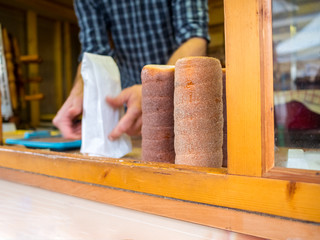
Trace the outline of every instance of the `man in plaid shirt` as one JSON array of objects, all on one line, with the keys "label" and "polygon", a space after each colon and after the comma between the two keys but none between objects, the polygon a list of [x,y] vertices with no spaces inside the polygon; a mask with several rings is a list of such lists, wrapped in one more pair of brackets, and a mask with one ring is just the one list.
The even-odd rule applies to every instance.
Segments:
[{"label": "man in plaid shirt", "polygon": [[[132,135],[139,134],[141,129],[141,84],[140,73],[145,64],[174,64],[181,57],[205,55],[207,44],[209,40],[208,31],[208,11],[207,0],[75,0],[74,5],[80,28],[79,38],[82,46],[82,52],[79,58],[80,62],[77,73],[75,84],[68,98],[57,114],[53,121],[54,125],[58,127],[65,138],[81,139],[81,126],[79,122],[75,123],[74,119],[82,113],[83,82],[80,74],[82,54],[86,52],[112,56],[117,63],[120,71],[122,85],[124,89],[117,98],[107,98],[107,102],[115,108],[127,104],[127,112],[109,136],[110,140],[118,138],[123,132]],[[110,34],[113,38],[110,44]]]}]

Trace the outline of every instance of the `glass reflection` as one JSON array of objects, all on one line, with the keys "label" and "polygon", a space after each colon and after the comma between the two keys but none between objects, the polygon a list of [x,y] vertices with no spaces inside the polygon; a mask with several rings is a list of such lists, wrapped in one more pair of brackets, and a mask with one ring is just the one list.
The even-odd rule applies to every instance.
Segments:
[{"label": "glass reflection", "polygon": [[275,165],[283,167],[320,170],[320,0],[272,0],[273,18],[274,80],[275,129]]}]

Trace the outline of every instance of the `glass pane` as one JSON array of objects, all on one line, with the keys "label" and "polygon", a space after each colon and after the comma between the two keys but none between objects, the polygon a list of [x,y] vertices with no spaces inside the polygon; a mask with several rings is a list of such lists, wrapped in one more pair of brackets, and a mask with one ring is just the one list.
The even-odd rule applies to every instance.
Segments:
[{"label": "glass pane", "polygon": [[274,94],[275,116],[275,165],[282,167],[320,170],[320,0],[273,0],[273,27],[274,71]]}]

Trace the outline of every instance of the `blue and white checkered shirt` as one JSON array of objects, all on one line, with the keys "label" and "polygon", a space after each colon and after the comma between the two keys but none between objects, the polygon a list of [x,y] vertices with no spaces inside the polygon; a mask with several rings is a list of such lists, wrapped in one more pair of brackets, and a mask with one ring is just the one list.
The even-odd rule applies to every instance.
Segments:
[{"label": "blue and white checkered shirt", "polygon": [[[79,38],[82,45],[82,52],[79,58],[81,60],[84,52],[88,52],[93,53],[112,56],[118,64],[121,76],[122,87],[124,88],[141,83],[140,74],[144,65],[149,64],[165,64],[176,49],[185,41],[193,37],[202,37],[209,41],[208,30],[208,9],[207,0],[75,0],[74,5],[80,28]],[[112,36],[114,47],[112,50],[109,42],[108,31]]]}]

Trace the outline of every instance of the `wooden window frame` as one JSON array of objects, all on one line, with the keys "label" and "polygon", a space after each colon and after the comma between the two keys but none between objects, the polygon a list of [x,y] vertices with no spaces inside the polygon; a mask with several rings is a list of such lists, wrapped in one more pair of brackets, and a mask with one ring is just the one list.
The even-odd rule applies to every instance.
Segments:
[{"label": "wooden window frame", "polygon": [[272,78],[272,27],[271,0],[249,0],[245,3],[234,0],[225,0],[226,78],[228,141],[228,169],[202,168],[167,164],[141,163],[134,160],[101,158],[9,147],[0,147],[0,178],[43,188],[114,205],[220,228],[270,238],[278,238],[286,233],[295,233],[296,237],[309,237],[319,232],[320,214],[320,178],[319,171],[294,170],[274,167],[273,83]]}]

